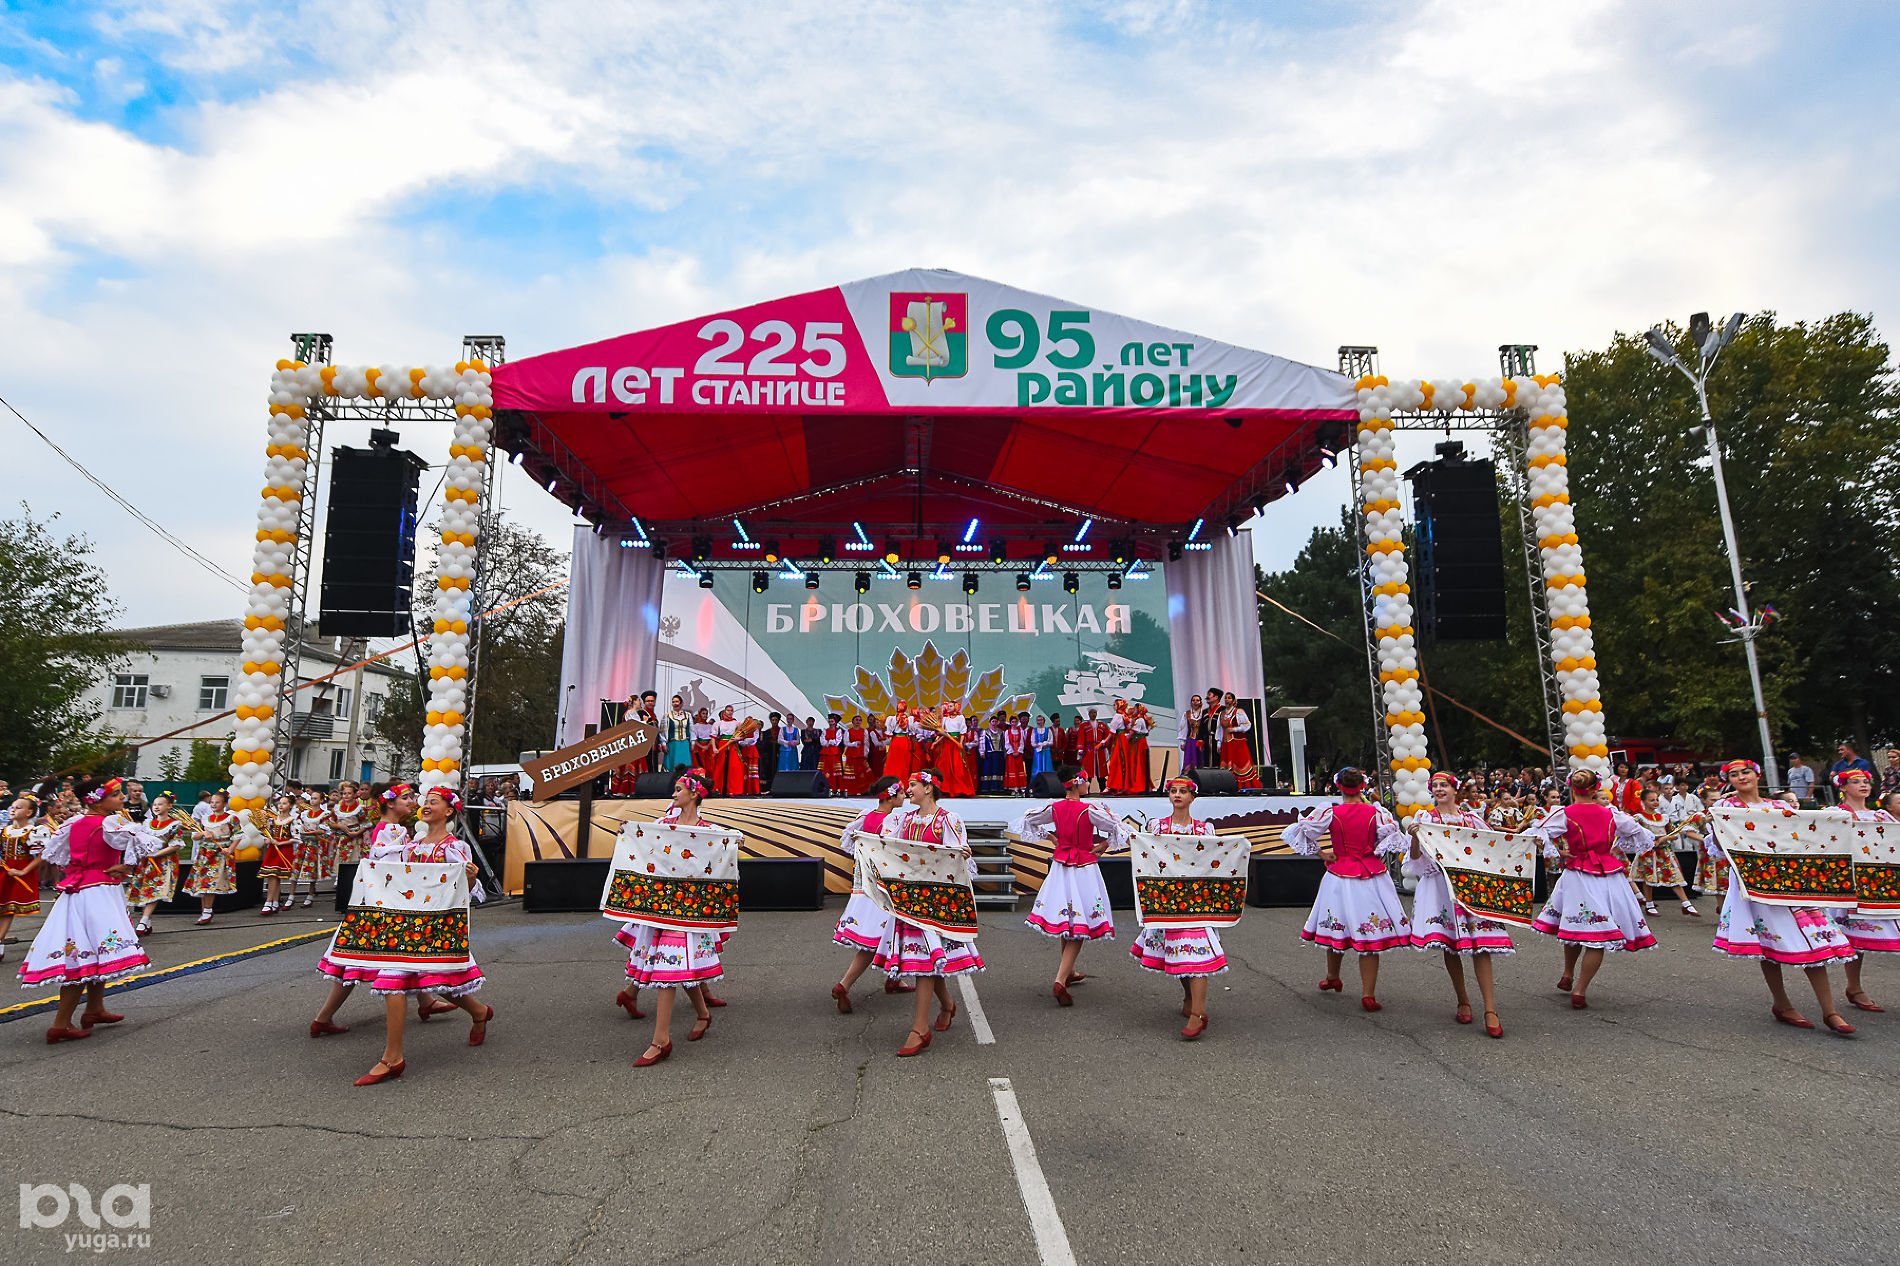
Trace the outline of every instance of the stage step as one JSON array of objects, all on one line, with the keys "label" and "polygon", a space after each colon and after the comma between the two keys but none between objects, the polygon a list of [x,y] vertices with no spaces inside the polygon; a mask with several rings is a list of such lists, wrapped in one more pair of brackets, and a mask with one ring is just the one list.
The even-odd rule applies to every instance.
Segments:
[{"label": "stage step", "polygon": [[1003,836],[1001,825],[976,825],[967,828],[977,874],[974,884],[974,899],[978,907],[1013,909],[1017,901],[1009,843]]}]

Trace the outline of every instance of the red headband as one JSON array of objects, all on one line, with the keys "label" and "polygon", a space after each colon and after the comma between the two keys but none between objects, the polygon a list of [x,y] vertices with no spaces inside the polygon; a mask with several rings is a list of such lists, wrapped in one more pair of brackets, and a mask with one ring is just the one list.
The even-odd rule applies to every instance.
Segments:
[{"label": "red headband", "polygon": [[1451,772],[1447,770],[1434,771],[1428,781],[1428,785],[1443,780],[1448,782],[1455,790],[1460,784],[1460,780]]},{"label": "red headband", "polygon": [[940,782],[936,775],[926,770],[914,771],[910,776],[911,780],[936,789],[940,787]]},{"label": "red headband", "polygon": [[1188,790],[1198,794],[1198,786],[1192,778],[1184,775],[1176,775],[1167,779],[1163,786],[1164,792],[1180,789]]},{"label": "red headband", "polygon": [[1084,772],[1080,772],[1064,782],[1064,787],[1086,787],[1089,780],[1089,775]]},{"label": "red headband", "polygon": [[441,797],[448,806],[452,812],[459,812],[462,806],[460,794],[445,786],[432,788],[429,793]]},{"label": "red headband", "polygon": [[1871,788],[1873,780],[1872,774],[1865,770],[1851,769],[1833,775],[1834,786],[1843,787],[1849,779],[1858,778],[1867,779]]},{"label": "red headband", "polygon": [[107,780],[99,786],[86,794],[84,799],[87,804],[96,804],[100,802],[107,796],[120,789],[123,785],[123,779],[114,777]]},{"label": "red headband", "polygon": [[1728,778],[1734,770],[1750,770],[1759,776],[1761,771],[1759,764],[1751,759],[1739,758],[1724,764],[1721,768],[1721,772],[1724,778]]},{"label": "red headband", "polygon": [[383,803],[392,803],[401,797],[405,793],[413,791],[413,787],[406,783],[397,783],[386,789],[379,797]]},{"label": "red headband", "polygon": [[697,792],[703,798],[710,789],[710,780],[703,770],[694,768],[686,770],[675,782],[675,792],[684,787],[689,787]]}]

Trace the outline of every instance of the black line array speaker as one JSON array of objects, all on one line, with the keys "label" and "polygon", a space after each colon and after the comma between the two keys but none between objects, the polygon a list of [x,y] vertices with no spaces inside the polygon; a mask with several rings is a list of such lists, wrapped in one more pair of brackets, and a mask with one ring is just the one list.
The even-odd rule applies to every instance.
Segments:
[{"label": "black line array speaker", "polygon": [[830,792],[828,782],[820,770],[790,770],[777,772],[769,788],[769,796],[776,798],[805,798],[826,797]]},{"label": "black line array speaker", "polygon": [[1413,486],[1419,566],[1413,588],[1419,644],[1428,646],[1438,641],[1502,640],[1507,634],[1500,512],[1494,463],[1450,456],[1414,467],[1406,473]]},{"label": "black line array speaker", "polygon": [[395,636],[411,632],[411,606],[419,475],[427,464],[414,454],[383,445],[364,449],[341,447],[334,449],[320,599],[320,628],[325,635],[353,637]]}]

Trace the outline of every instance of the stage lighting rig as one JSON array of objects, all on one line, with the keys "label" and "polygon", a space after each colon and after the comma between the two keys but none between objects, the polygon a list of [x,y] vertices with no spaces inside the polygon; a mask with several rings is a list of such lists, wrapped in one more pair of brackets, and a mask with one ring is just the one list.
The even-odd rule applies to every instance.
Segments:
[{"label": "stage lighting rig", "polygon": [[765,593],[769,587],[770,579],[769,572],[762,570],[752,572],[752,588],[755,593]]},{"label": "stage lighting rig", "polygon": [[712,538],[708,535],[696,535],[691,538],[691,560],[695,562],[707,562],[710,558],[712,547]]},{"label": "stage lighting rig", "polygon": [[1064,572],[1063,581],[1063,588],[1066,594],[1075,595],[1079,588],[1079,578],[1076,572]]},{"label": "stage lighting rig", "polygon": [[964,572],[962,579],[963,592],[968,595],[975,595],[979,590],[979,578],[975,572]]},{"label": "stage lighting rig", "polygon": [[1020,572],[1016,574],[1016,589],[1020,592],[1028,592],[1031,587],[1031,577],[1029,572]]},{"label": "stage lighting rig", "polygon": [[1000,538],[990,540],[988,547],[990,561],[994,563],[1001,563],[1007,560],[1007,542]]},{"label": "stage lighting rig", "polygon": [[922,586],[922,573],[915,571],[907,572],[906,579],[907,587],[911,590],[919,590]]},{"label": "stage lighting rig", "polygon": [[714,574],[710,571],[701,571],[698,575],[698,586],[702,589],[711,590],[714,585]]},{"label": "stage lighting rig", "polygon": [[820,574],[816,571],[808,571],[805,575],[805,588],[808,590],[816,590],[820,588]]},{"label": "stage lighting rig", "polygon": [[861,595],[867,593],[871,586],[871,576],[869,572],[860,571],[855,573],[854,582],[855,592]]},{"label": "stage lighting rig", "polygon": [[824,564],[829,564],[835,561],[837,550],[837,544],[835,536],[828,534],[820,537],[819,548],[819,561]]},{"label": "stage lighting rig", "polygon": [[1109,573],[1107,576],[1107,588],[1111,591],[1118,591],[1122,588],[1123,580],[1123,576],[1119,573]]}]

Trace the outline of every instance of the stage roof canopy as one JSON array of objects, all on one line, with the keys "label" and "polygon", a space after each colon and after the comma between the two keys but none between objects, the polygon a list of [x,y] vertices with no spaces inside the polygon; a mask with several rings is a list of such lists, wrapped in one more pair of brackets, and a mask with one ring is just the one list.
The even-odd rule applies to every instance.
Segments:
[{"label": "stage roof canopy", "polygon": [[1348,442],[1356,413],[1352,383],[1337,373],[945,270],[912,270],[858,281],[508,363],[494,371],[499,443],[565,502],[611,531],[638,520],[647,532],[731,534],[735,517],[755,536],[813,537],[859,525],[872,536],[929,542],[979,519],[978,540],[1025,540],[1098,520],[1098,537],[1140,538],[1151,557],[1162,538],[1180,539],[1198,519],[1221,526],[1288,492]]}]

